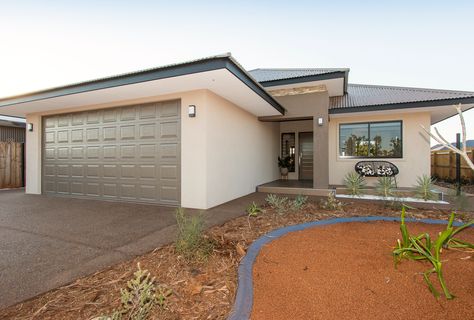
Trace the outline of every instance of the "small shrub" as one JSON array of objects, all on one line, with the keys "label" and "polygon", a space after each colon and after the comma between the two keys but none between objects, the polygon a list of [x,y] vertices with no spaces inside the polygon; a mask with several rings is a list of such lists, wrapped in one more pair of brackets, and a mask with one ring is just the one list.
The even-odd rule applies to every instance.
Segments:
[{"label": "small shrub", "polygon": [[344,181],[345,185],[349,190],[350,195],[356,196],[360,196],[362,194],[362,190],[366,185],[365,178],[355,172],[350,172],[345,176]]},{"label": "small shrub", "polygon": [[207,259],[213,248],[212,242],[204,236],[203,232],[204,230],[204,219],[201,214],[192,216],[185,214],[185,212],[182,208],[178,208],[175,215],[178,229],[177,239],[175,243],[175,246],[177,253],[183,255],[185,259],[190,261],[193,260],[198,261]]},{"label": "small shrub", "polygon": [[95,318],[97,320],[120,320],[124,319],[137,320],[144,320],[148,318],[154,306],[164,307],[167,297],[171,295],[171,290],[167,290],[162,286],[155,286],[155,278],[151,278],[150,273],[146,270],[142,270],[139,263],[138,265],[138,269],[134,274],[134,278],[128,281],[125,288],[120,289],[121,295],[121,306],[113,312],[111,316],[103,316]]},{"label": "small shrub", "polygon": [[247,207],[246,211],[249,217],[253,217],[258,215],[258,214],[262,212],[262,210],[255,202],[251,202],[253,203]]},{"label": "small shrub", "polygon": [[379,177],[377,180],[376,191],[379,195],[385,198],[392,196],[394,196],[394,191],[396,187],[395,183],[391,177]]},{"label": "small shrub", "polygon": [[342,210],[343,206],[343,205],[340,201],[336,199],[335,194],[332,192],[330,192],[326,200],[321,200],[320,207],[326,210],[334,210],[338,211]]},{"label": "small shrub", "polygon": [[272,194],[269,194],[266,198],[265,200],[270,206],[271,207],[276,210],[277,213],[281,215],[282,214],[286,213],[288,210],[288,198],[286,197],[280,197],[276,195]]},{"label": "small shrub", "polygon": [[423,176],[417,178],[417,184],[415,187],[415,192],[416,196],[426,201],[435,199],[435,193],[431,190],[433,189],[434,181],[431,177],[427,175],[423,175]]},{"label": "small shrub", "polygon": [[248,206],[246,210],[247,214],[247,219],[249,227],[250,228],[251,228],[250,219],[250,217],[255,217],[260,213],[263,211],[255,202],[252,202],[252,204]]},{"label": "small shrub", "polygon": [[302,209],[306,205],[308,197],[306,196],[301,195],[297,195],[295,199],[292,201],[291,205],[293,210],[298,210]]}]

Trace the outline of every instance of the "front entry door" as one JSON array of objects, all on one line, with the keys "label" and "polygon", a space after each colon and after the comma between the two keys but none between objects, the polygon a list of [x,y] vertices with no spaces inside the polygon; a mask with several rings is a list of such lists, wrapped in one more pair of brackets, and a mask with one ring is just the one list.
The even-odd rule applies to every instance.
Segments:
[{"label": "front entry door", "polygon": [[313,132],[300,132],[299,135],[299,180],[313,180]]}]

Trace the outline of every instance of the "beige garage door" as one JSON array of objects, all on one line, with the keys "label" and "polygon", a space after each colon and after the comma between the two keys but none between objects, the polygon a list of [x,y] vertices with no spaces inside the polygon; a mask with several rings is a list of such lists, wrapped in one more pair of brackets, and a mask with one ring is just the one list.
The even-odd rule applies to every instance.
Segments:
[{"label": "beige garage door", "polygon": [[180,195],[180,101],[170,101],[65,114],[45,117],[43,121],[43,193],[47,194],[121,201],[145,202],[169,205],[179,205]]}]

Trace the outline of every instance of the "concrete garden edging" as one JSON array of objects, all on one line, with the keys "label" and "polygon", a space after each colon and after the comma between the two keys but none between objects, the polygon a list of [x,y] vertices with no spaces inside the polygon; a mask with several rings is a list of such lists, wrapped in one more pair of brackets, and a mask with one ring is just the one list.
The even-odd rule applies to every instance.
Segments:
[{"label": "concrete garden edging", "polygon": [[[253,265],[262,247],[266,244],[287,234],[287,233],[304,230],[313,227],[330,225],[339,223],[356,222],[366,222],[379,221],[400,222],[400,217],[389,217],[383,216],[379,217],[373,216],[367,217],[354,217],[336,218],[311,222],[307,223],[289,226],[274,230],[267,234],[262,236],[252,243],[248,249],[246,254],[240,263],[238,271],[238,287],[235,302],[230,314],[226,320],[245,320],[250,318],[253,304]],[[421,219],[405,218],[405,222],[412,222],[432,224],[447,224],[448,220]],[[461,226],[462,223],[455,221],[452,226]]]}]

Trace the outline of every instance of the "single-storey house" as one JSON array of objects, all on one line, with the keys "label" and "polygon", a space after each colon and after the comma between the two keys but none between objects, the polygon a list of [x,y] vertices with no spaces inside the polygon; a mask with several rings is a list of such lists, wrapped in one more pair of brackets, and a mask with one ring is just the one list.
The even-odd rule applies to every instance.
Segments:
[{"label": "single-storey house", "polygon": [[474,92],[469,92],[355,84],[349,83],[349,69],[342,68],[280,69],[258,69],[247,71],[228,53],[203,59],[74,84],[0,99],[0,114],[25,117],[27,122],[26,148],[26,193],[152,203],[206,209],[256,191],[256,186],[281,179],[276,157],[291,156],[292,164],[288,179],[309,181],[309,188],[322,189],[343,184],[343,178],[362,159],[387,159],[399,168],[398,186],[412,186],[419,175],[430,173],[430,141],[420,130],[420,125],[427,127],[456,114],[453,105],[461,103],[464,110],[474,106]]}]

